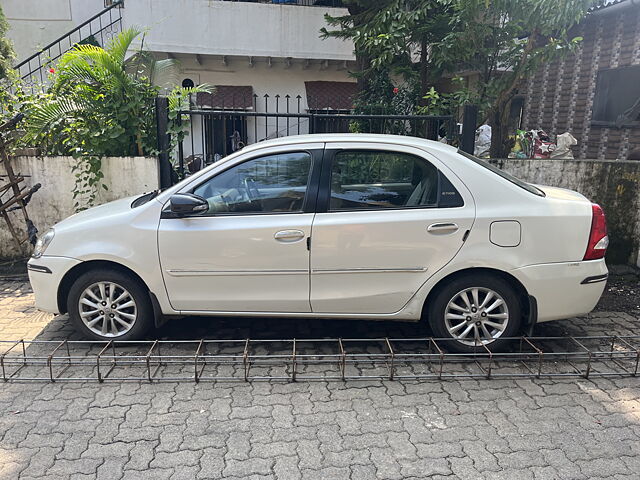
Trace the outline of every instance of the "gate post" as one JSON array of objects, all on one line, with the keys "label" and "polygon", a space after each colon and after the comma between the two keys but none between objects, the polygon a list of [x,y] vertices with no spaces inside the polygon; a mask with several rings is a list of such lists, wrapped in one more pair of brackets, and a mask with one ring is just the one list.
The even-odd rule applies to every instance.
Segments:
[{"label": "gate post", "polygon": [[476,105],[464,105],[463,122],[460,149],[465,152],[473,155],[475,146],[475,134],[477,126],[478,108]]},{"label": "gate post", "polygon": [[169,113],[168,98],[158,96],[155,100],[157,131],[157,139],[159,166],[160,188],[166,188],[172,186],[171,166],[169,156],[169,138],[168,129]]}]

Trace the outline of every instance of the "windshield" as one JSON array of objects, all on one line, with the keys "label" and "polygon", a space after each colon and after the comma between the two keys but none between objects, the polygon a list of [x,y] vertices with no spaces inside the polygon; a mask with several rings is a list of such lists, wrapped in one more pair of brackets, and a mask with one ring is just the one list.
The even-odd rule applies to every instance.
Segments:
[{"label": "windshield", "polygon": [[523,181],[487,162],[468,153],[458,149],[458,153],[469,159],[479,165],[487,169],[512,183],[529,192],[538,196],[544,197],[545,193],[533,185]]}]

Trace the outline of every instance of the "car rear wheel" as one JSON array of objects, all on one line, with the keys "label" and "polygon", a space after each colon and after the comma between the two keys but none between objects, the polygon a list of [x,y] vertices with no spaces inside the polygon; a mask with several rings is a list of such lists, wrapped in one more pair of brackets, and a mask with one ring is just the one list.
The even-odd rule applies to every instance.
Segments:
[{"label": "car rear wheel", "polygon": [[69,292],[67,305],[71,320],[75,327],[83,336],[98,340],[132,340],[141,338],[153,324],[153,311],[148,294],[143,286],[135,279],[115,270],[94,270],[81,275],[74,283]]},{"label": "car rear wheel", "polygon": [[435,336],[452,340],[442,343],[447,349],[462,352],[486,352],[485,347],[493,351],[505,350],[507,343],[504,339],[519,334],[521,322],[521,307],[516,290],[505,280],[497,276],[472,274],[454,280],[439,290],[431,303],[428,313],[428,319]]}]

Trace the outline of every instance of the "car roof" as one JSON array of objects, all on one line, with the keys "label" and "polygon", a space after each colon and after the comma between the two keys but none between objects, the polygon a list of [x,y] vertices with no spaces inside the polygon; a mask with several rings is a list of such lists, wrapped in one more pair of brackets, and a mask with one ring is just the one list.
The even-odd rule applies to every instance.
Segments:
[{"label": "car roof", "polygon": [[438,151],[447,152],[458,151],[455,147],[439,142],[411,136],[377,134],[355,133],[331,134],[323,134],[292,135],[264,141],[253,144],[246,147],[242,150],[244,152],[256,150],[267,147],[293,145],[309,143],[340,142],[358,142],[381,143],[394,144],[412,146],[425,149],[431,151]]}]

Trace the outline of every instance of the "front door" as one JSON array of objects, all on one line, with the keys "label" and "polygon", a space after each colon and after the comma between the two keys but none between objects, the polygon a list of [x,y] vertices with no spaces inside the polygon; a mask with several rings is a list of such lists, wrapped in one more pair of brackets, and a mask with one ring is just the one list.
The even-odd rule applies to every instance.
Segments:
[{"label": "front door", "polygon": [[472,199],[461,184],[457,190],[443,172],[419,150],[401,146],[382,149],[379,144],[365,144],[354,149],[353,144],[335,145],[327,144],[325,155],[327,160],[318,201],[320,209],[313,222],[311,256],[311,305],[314,313],[328,313],[387,314],[399,311],[427,279],[450,261],[462,246],[465,232],[472,227],[475,211]]},{"label": "front door", "polygon": [[159,246],[160,260],[170,303],[176,310],[187,311],[250,312],[309,312],[309,254],[306,240],[310,236],[316,192],[310,186],[312,166],[323,155],[320,150],[278,152],[249,159],[212,176],[188,191],[207,199],[210,208],[206,214],[185,218],[162,218],[159,227]]}]

